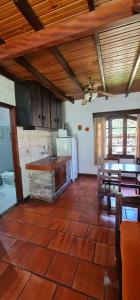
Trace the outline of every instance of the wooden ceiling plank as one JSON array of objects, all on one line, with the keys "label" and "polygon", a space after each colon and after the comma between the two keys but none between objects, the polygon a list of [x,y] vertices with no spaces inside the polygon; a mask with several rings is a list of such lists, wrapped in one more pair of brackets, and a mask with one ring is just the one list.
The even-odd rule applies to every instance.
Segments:
[{"label": "wooden ceiling plank", "polygon": [[[20,11],[24,16],[33,28],[37,31],[38,31],[45,28],[44,27],[42,23],[30,5],[27,1],[28,0],[13,0],[16,5]],[[73,70],[60,51],[56,48],[54,47],[50,49],[50,50],[61,65],[69,76],[79,87],[82,92],[83,88],[83,87]]]},{"label": "wooden ceiling plank", "polygon": [[60,21],[50,25],[48,27],[37,32],[29,33],[25,34],[24,37],[9,40],[6,45],[2,45],[0,48],[0,63],[4,60],[10,59],[30,53],[34,51],[38,51],[39,49],[53,47],[80,37],[91,35],[98,31],[100,29],[107,24],[112,22],[116,20],[124,18],[133,14],[133,0],[113,0],[115,1],[108,2],[104,4],[99,6],[98,8],[91,12],[84,13],[68,19],[64,22]]},{"label": "wooden ceiling plank", "polygon": [[16,58],[16,62],[23,66],[26,69],[40,81],[46,86],[51,89],[53,90],[53,91],[56,95],[57,96],[61,97],[61,99],[66,100],[66,99],[73,103],[74,103],[74,99],[71,97],[65,95],[63,91],[56,86],[45,76],[41,73],[31,64],[28,61],[25,57],[18,57],[20,58]]},{"label": "wooden ceiling plank", "polygon": [[128,96],[130,91],[136,75],[138,69],[140,64],[140,48],[139,46],[139,50],[134,64],[130,78],[126,92],[126,98]]}]

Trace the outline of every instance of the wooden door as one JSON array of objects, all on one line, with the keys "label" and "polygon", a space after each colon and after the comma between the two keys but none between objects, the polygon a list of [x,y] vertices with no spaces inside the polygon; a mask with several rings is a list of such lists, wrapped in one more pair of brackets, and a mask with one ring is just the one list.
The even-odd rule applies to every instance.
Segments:
[{"label": "wooden door", "polygon": [[42,99],[42,117],[43,127],[48,128],[52,127],[51,126],[51,121],[50,116],[51,118],[50,111],[50,96],[48,90],[44,88],[43,87],[41,91]]},{"label": "wooden door", "polygon": [[32,113],[32,125],[38,127],[42,127],[42,115],[41,98],[41,90],[40,86],[36,83],[32,83],[31,88],[31,97]]}]

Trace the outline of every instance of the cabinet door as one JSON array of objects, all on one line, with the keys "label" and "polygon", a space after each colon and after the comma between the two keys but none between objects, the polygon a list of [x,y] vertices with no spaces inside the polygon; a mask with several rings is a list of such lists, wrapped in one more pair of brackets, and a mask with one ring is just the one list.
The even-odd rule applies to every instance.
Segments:
[{"label": "cabinet door", "polygon": [[55,191],[59,190],[59,189],[61,185],[60,173],[60,169],[58,167],[55,171]]},{"label": "cabinet door", "polygon": [[60,169],[60,175],[61,187],[66,181],[66,164],[64,165],[62,165]]},{"label": "cabinet door", "polygon": [[52,127],[51,126],[50,111],[50,96],[48,90],[44,88],[43,87],[41,91],[42,97],[42,115],[43,127],[48,128]]},{"label": "cabinet door", "polygon": [[55,170],[55,191],[59,190],[64,184],[66,181],[66,164],[64,165],[62,165]]},{"label": "cabinet door", "polygon": [[35,126],[42,127],[42,116],[41,99],[41,90],[40,86],[36,83],[32,83],[31,88],[31,96],[32,112],[32,125]]},{"label": "cabinet door", "polygon": [[61,100],[57,100],[57,125],[58,129],[61,128],[62,128],[62,105]]},{"label": "cabinet door", "polygon": [[51,113],[51,128],[53,129],[57,129],[57,104],[56,99],[51,93],[50,95],[50,99]]},{"label": "cabinet door", "polygon": [[31,103],[30,86],[30,85],[23,83],[19,83],[15,82],[15,89],[16,107],[17,125],[18,126],[24,126],[22,127],[32,126],[32,118]]}]

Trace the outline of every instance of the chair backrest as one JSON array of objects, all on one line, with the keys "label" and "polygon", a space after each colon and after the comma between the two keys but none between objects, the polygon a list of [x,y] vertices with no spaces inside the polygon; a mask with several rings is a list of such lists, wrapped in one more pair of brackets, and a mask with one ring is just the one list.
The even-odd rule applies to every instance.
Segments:
[{"label": "chair backrest", "polygon": [[101,189],[103,183],[106,182],[110,182],[111,185],[113,185],[113,184],[118,186],[119,187],[119,191],[121,191],[121,170],[113,170],[105,169],[102,167],[98,167],[97,172],[98,188],[99,189]]},{"label": "chair backrest", "polygon": [[137,157],[136,159],[136,163],[139,164],[140,164],[140,157]]},{"label": "chair backrest", "polygon": [[115,163],[119,163],[119,156],[108,155],[108,156],[104,158],[104,162],[110,163],[108,162],[112,163],[110,162]]},{"label": "chair backrest", "polygon": [[[140,210],[140,197],[139,195],[131,196],[127,196],[123,197],[120,195],[119,194],[116,198],[116,228],[119,229],[120,225],[120,224],[122,221],[122,206],[125,207],[129,207],[136,208]],[[138,220],[140,223],[140,216],[138,212]]]}]

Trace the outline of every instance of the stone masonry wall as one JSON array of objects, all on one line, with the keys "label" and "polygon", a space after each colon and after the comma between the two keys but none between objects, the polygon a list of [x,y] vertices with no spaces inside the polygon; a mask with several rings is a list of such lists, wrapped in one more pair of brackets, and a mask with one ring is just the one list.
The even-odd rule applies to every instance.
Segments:
[{"label": "stone masonry wall", "polygon": [[29,170],[28,173],[29,183],[30,195],[32,198],[36,198],[48,201],[52,201],[52,200],[55,195],[55,181],[54,170],[53,172],[45,171]]}]

